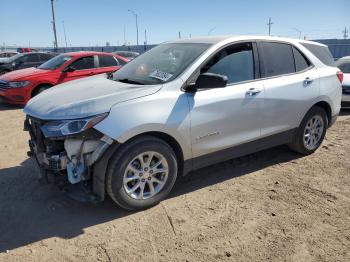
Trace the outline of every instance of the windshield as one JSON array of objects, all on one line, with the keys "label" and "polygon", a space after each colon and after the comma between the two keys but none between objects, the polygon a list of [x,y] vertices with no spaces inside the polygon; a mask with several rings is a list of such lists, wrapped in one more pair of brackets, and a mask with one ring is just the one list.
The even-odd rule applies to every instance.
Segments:
[{"label": "windshield", "polygon": [[116,72],[113,74],[113,80],[122,82],[145,85],[146,84],[155,84],[168,82],[174,79],[179,75],[204,52],[210,46],[209,44],[191,43],[170,43],[168,44],[162,44],[152,49],[140,56],[129,62]]},{"label": "windshield", "polygon": [[59,55],[47,61],[38,67],[40,69],[49,70],[53,70],[58,68],[64,64],[66,62],[71,60],[72,58],[71,56],[65,55]]}]

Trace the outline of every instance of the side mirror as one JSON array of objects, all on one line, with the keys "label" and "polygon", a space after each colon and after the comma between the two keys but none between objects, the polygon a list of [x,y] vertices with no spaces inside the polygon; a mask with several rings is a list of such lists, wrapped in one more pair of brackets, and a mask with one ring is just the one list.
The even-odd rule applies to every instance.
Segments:
[{"label": "side mirror", "polygon": [[222,88],[226,87],[228,79],[227,76],[217,74],[209,73],[202,73],[204,74],[200,74],[195,83],[194,86],[190,86],[189,91],[195,91],[198,89],[206,89],[211,88],[209,89],[216,88]]},{"label": "side mirror", "polygon": [[73,66],[69,66],[62,70],[63,73],[70,72],[72,72],[76,70]]}]

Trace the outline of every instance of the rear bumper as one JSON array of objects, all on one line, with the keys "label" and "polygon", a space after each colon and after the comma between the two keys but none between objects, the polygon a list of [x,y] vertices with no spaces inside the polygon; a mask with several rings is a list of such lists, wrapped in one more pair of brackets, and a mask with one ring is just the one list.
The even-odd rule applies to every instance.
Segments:
[{"label": "rear bumper", "polygon": [[0,96],[4,101],[5,102],[11,104],[24,105],[28,102],[31,97],[31,93],[32,87],[28,86],[30,87],[18,88],[0,88]]},{"label": "rear bumper", "polygon": [[343,92],[342,98],[342,102],[346,102],[350,103],[350,94],[344,94]]}]

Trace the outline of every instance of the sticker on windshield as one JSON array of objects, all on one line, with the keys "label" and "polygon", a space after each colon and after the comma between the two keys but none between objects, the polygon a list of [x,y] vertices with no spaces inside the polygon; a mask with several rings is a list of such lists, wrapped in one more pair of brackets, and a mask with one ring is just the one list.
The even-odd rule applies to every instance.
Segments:
[{"label": "sticker on windshield", "polygon": [[165,72],[159,71],[161,70],[156,69],[156,70],[152,72],[149,76],[160,80],[165,81],[169,80],[172,76],[173,75]]}]

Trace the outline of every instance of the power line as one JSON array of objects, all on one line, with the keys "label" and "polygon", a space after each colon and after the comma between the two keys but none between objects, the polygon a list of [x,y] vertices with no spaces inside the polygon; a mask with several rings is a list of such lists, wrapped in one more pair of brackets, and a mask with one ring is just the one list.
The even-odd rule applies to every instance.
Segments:
[{"label": "power line", "polygon": [[267,24],[269,28],[269,37],[271,34],[271,27],[273,23],[271,18],[270,16],[269,20],[268,24]]}]

